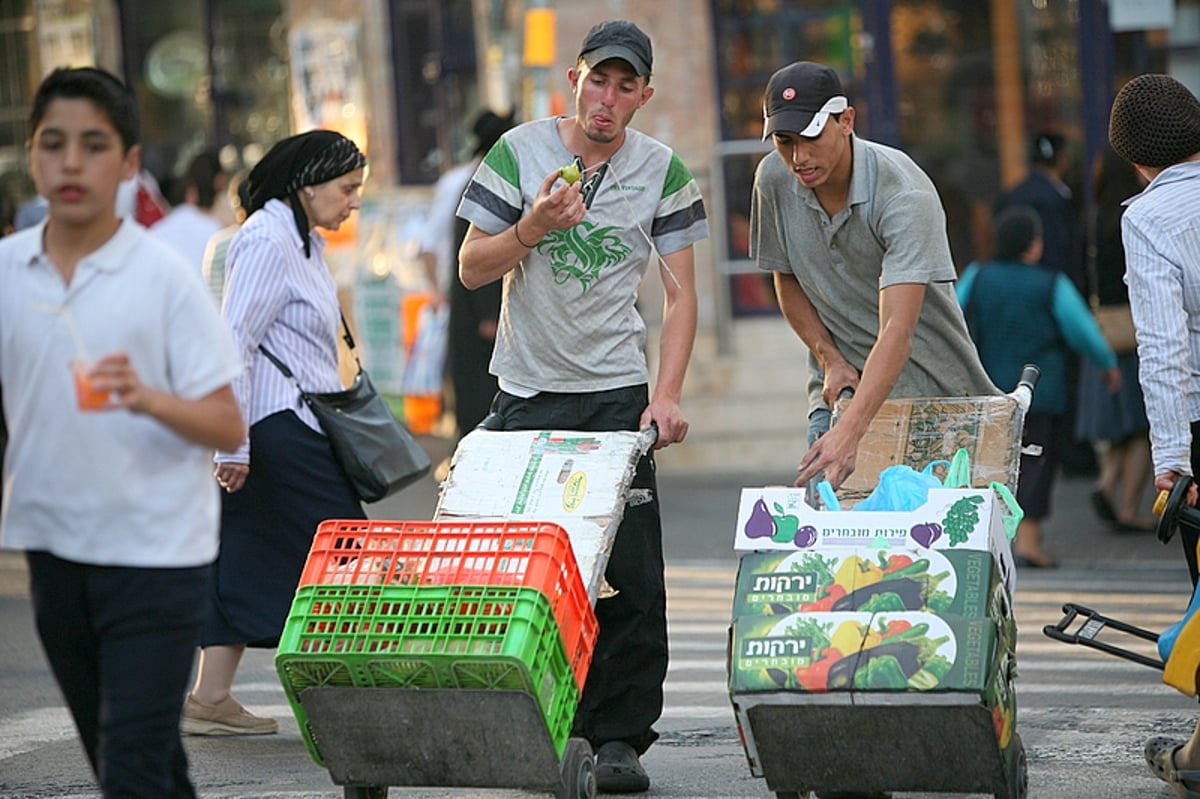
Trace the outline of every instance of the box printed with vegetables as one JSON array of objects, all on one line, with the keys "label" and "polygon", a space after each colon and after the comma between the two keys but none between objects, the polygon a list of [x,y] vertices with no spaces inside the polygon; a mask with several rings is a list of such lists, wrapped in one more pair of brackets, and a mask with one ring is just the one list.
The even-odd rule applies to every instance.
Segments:
[{"label": "box printed with vegetables", "polygon": [[916,547],[879,549],[866,547],[845,548],[832,546],[795,552],[756,552],[743,554],[739,566],[733,616],[778,615],[796,612],[926,610],[969,617],[988,615],[996,601],[995,592],[1004,591],[994,557],[988,552],[973,550],[935,550]]},{"label": "box printed with vegetables", "polygon": [[985,617],[970,618],[919,611],[903,611],[891,613],[795,613],[784,616],[740,617],[734,621],[730,670],[730,689],[732,693],[791,691],[815,693],[878,691],[987,691],[1010,648],[1011,626]]},{"label": "box printed with vegetables", "polygon": [[1010,596],[1015,588],[1015,573],[1006,521],[1015,516],[991,488],[930,488],[924,504],[912,511],[832,511],[815,509],[805,502],[805,489],[784,487],[742,488],[735,532],[734,549],[739,552],[778,550],[797,552],[816,551],[828,553],[837,549],[880,548],[899,548],[909,554],[953,550],[976,550],[990,553]]}]

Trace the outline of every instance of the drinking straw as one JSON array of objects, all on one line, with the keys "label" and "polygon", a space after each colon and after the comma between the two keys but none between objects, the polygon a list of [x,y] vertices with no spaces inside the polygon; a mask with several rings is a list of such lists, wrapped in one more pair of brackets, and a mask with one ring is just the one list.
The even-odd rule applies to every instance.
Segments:
[{"label": "drinking straw", "polygon": [[90,358],[70,308],[65,306],[40,303],[35,303],[30,307],[36,311],[59,314],[64,320],[77,350],[77,359],[85,363],[90,363]]}]

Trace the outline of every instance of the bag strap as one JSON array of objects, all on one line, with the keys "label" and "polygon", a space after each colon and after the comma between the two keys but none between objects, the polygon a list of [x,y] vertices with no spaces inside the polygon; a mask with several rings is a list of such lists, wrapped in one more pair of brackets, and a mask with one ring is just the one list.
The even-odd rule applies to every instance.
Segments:
[{"label": "bag strap", "polygon": [[[303,388],[299,384],[290,368],[264,346],[260,344],[258,349],[276,366],[285,377],[291,379],[304,394]],[[355,360],[359,373],[363,370],[356,351],[356,344],[344,315],[339,308],[339,315],[341,319],[343,332],[343,338]]]}]

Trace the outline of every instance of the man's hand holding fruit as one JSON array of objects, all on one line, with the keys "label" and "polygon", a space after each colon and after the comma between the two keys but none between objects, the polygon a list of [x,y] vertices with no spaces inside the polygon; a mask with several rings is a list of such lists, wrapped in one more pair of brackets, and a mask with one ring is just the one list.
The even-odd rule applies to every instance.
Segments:
[{"label": "man's hand holding fruit", "polygon": [[[583,184],[577,178],[574,183],[570,183],[560,176],[560,170],[556,170],[545,177],[536,194],[530,213],[520,222],[520,231],[522,242],[539,242],[552,230],[563,230],[578,224],[585,216],[586,208],[581,192]],[[560,185],[555,186],[561,180]]]}]

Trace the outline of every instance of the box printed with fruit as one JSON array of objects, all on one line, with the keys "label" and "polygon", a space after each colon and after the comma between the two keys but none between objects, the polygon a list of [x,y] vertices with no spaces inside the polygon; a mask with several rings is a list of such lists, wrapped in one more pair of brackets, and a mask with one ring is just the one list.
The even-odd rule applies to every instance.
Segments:
[{"label": "box printed with fruit", "polygon": [[1003,632],[990,617],[969,618],[918,611],[903,611],[891,613],[803,613],[766,617],[741,616],[734,621],[730,667],[730,692],[735,693],[788,691],[816,693],[869,691],[878,692],[989,691],[1001,665],[1002,654],[1011,650],[1012,623],[1002,623]]},{"label": "box printed with fruit", "polygon": [[1015,586],[1015,572],[1005,520],[1012,514],[991,488],[929,488],[926,503],[911,511],[832,511],[815,509],[805,502],[805,489],[786,487],[742,488],[733,548],[739,552],[774,550],[831,552],[837,548],[888,547],[923,553],[938,550],[977,550],[991,553],[1007,590],[1011,594]]},{"label": "box printed with fruit", "polygon": [[977,550],[940,550],[911,547],[884,548],[828,546],[793,552],[751,552],[741,556],[732,615],[783,615],[796,612],[853,611],[870,612],[924,610],[970,617],[988,615],[996,610],[1002,619],[1008,607],[994,608],[1004,591],[992,554]]}]

